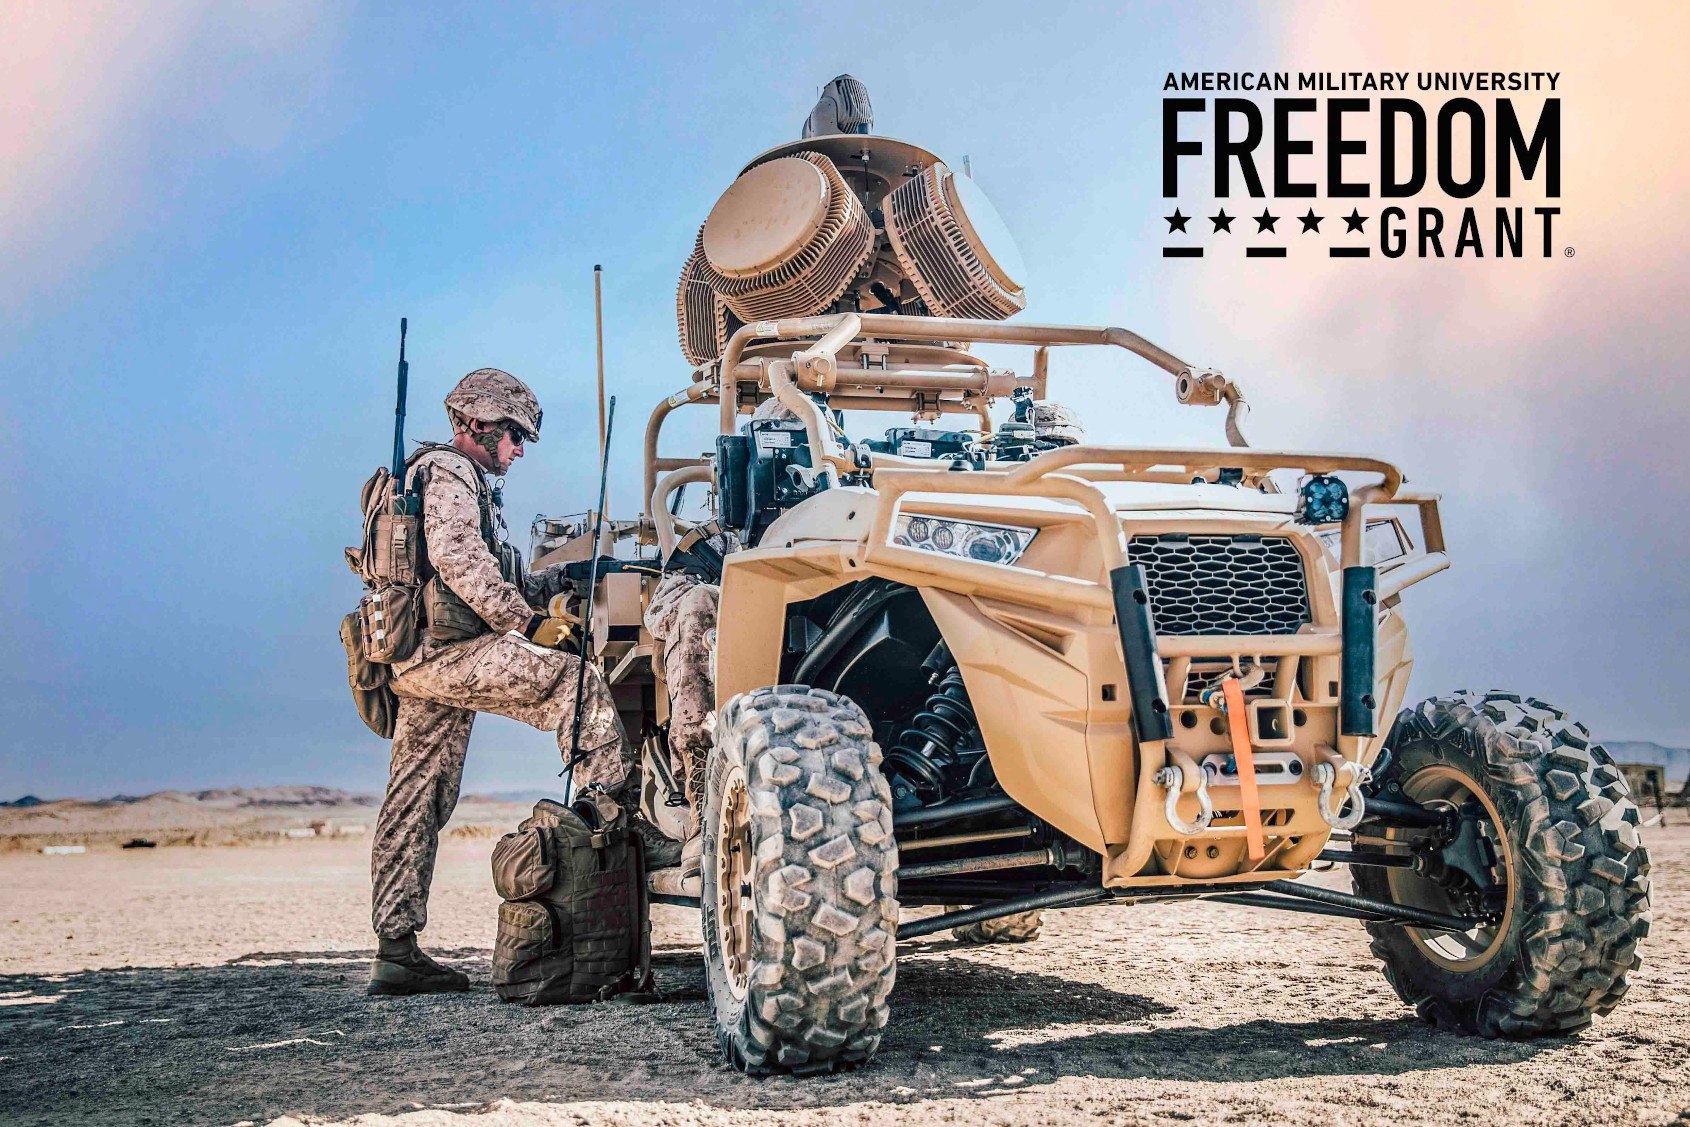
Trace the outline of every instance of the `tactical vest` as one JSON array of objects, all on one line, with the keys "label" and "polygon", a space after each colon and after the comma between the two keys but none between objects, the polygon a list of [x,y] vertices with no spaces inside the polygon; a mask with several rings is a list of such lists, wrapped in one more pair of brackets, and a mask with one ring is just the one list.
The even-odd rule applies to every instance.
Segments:
[{"label": "tactical vest", "polygon": [[348,658],[349,680],[358,712],[372,730],[389,739],[395,726],[396,704],[389,683],[392,665],[412,657],[423,635],[440,642],[464,641],[491,629],[440,577],[428,560],[424,531],[422,475],[429,469],[416,464],[426,455],[440,451],[462,459],[471,467],[477,495],[481,538],[497,562],[502,579],[519,586],[524,582],[521,552],[508,542],[500,490],[487,484],[480,466],[453,446],[425,442],[406,461],[402,489],[386,467],[379,468],[366,482],[360,495],[365,527],[361,546],[345,549],[346,562],[367,588],[358,609],[345,617],[340,630]]},{"label": "tactical vest", "polygon": [[[498,564],[502,579],[520,588],[523,582],[523,561],[519,550],[508,542],[508,531],[503,518],[501,488],[488,485],[479,465],[452,446],[426,442],[407,461],[407,487],[420,495],[418,459],[429,453],[444,452],[461,459],[472,468],[476,485],[481,537]],[[422,624],[430,639],[443,642],[463,641],[487,632],[491,628],[439,576],[427,560],[426,541],[421,544]]]}]

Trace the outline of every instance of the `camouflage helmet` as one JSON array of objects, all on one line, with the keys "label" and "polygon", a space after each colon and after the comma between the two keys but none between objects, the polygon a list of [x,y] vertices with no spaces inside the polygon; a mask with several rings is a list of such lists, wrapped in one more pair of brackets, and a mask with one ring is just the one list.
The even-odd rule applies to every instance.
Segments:
[{"label": "camouflage helmet", "polygon": [[1085,433],[1076,410],[1054,401],[1039,401],[1032,404],[1031,419],[1038,439],[1069,444],[1084,443]]},{"label": "camouflage helmet", "polygon": [[543,413],[533,392],[526,384],[508,373],[494,368],[484,368],[471,372],[462,378],[443,401],[447,409],[464,417],[492,424],[507,422],[514,424],[525,432],[525,442],[538,442]]},{"label": "camouflage helmet", "polygon": [[756,407],[751,417],[751,421],[782,420],[796,421],[799,416],[776,397],[771,396]]}]

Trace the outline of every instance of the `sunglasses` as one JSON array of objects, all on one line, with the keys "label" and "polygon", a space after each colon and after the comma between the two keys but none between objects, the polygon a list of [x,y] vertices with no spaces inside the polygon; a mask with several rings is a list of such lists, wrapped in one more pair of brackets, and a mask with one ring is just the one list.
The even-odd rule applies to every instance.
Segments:
[{"label": "sunglasses", "polygon": [[507,423],[506,428],[512,443],[516,445],[522,445],[533,440],[524,428],[514,423]]}]

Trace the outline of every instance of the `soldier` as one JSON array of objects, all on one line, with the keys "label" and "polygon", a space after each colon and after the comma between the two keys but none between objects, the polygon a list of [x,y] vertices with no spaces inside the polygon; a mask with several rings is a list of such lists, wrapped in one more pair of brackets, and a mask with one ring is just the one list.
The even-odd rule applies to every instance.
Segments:
[{"label": "soldier", "polygon": [[[664,576],[649,602],[643,618],[646,628],[663,648],[664,667],[670,700],[669,745],[676,758],[693,815],[693,830],[681,851],[679,879],[684,883],[700,875],[702,848],[703,779],[716,716],[716,705],[712,655],[715,645],[720,586],[689,571],[671,570]],[[1030,402],[1026,413],[1041,447],[1078,444],[1086,437],[1076,411],[1055,401]],[[791,410],[772,398],[757,407],[752,420],[797,418]],[[1018,928],[1036,935],[1040,913],[1035,912],[1009,918]],[[712,540],[724,556],[741,545],[726,531]],[[978,928],[983,941],[1004,938],[992,926],[997,920]]]},{"label": "soldier", "polygon": [[[571,624],[537,610],[566,585],[559,568],[524,575],[519,556],[504,541],[501,489],[487,477],[501,477],[539,436],[542,414],[533,392],[517,378],[497,369],[480,369],[465,376],[444,400],[454,435],[450,445],[428,444],[408,462],[407,480],[422,490],[425,557],[434,575],[422,595],[430,626],[412,657],[394,664],[391,686],[399,701],[388,788],[376,824],[372,850],[373,925],[380,942],[368,990],[372,996],[467,990],[468,977],[433,960],[417,948],[416,935],[427,923],[427,903],[440,831],[455,807],[475,712],[501,714],[556,734],[561,753],[569,760],[579,660],[563,650]],[[601,787],[626,809],[638,810],[637,761],[600,671],[589,664],[583,684],[579,755],[571,777],[576,788]],[[672,855],[651,857],[652,866],[673,865],[678,848],[641,821],[635,827]]]},{"label": "soldier", "polygon": [[[674,559],[648,603],[643,618],[647,630],[663,648],[663,665],[670,701],[668,740],[672,754],[678,761],[680,780],[692,811],[691,831],[680,853],[678,878],[684,891],[697,892],[687,882],[696,882],[701,868],[703,795],[706,759],[713,740],[716,706],[712,659],[721,586],[692,570],[674,570]],[[796,420],[796,414],[772,397],[756,407],[752,420]],[[741,546],[732,532],[722,531],[710,538],[711,546],[724,557]]]},{"label": "soldier", "polygon": [[1070,445],[1084,443],[1085,433],[1077,412],[1068,406],[1054,401],[1041,400],[1032,402],[1028,420],[1034,425],[1036,439],[1041,446]]}]

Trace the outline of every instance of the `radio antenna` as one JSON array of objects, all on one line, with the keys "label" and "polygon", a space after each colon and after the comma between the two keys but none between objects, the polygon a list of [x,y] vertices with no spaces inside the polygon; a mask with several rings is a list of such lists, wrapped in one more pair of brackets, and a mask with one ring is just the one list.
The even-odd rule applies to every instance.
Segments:
[{"label": "radio antenna", "polygon": [[[589,652],[592,642],[595,593],[600,574],[600,546],[603,533],[608,477],[608,451],[607,447],[601,459],[601,476],[598,503],[592,535],[592,553],[584,599],[584,609],[580,625],[581,635],[575,690],[570,752],[560,776],[565,778],[565,804],[573,800],[573,770],[584,757],[580,744],[583,716],[583,694],[585,686],[585,671],[590,657]],[[613,397],[609,404],[608,421],[613,424],[615,401]]]},{"label": "radio antenna", "polygon": [[599,452],[602,463],[604,457],[607,440],[607,424],[604,367],[604,353],[602,303],[602,265],[594,264],[595,311],[597,354],[597,381],[599,436]]}]

